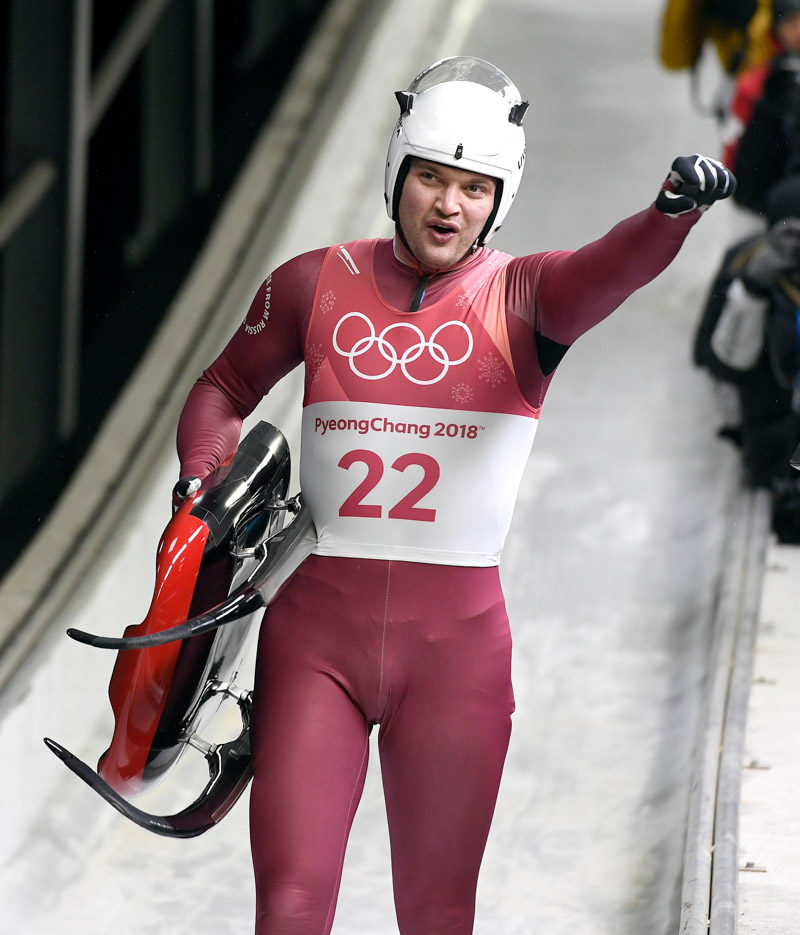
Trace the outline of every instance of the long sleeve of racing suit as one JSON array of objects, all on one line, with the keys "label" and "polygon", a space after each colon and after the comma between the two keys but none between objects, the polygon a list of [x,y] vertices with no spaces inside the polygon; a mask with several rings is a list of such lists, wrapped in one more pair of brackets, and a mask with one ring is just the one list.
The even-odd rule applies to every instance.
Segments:
[{"label": "long sleeve of racing suit", "polygon": [[[506,315],[515,367],[522,391],[533,406],[540,406],[558,360],[575,340],[618,308],[632,293],[654,279],[671,263],[700,214],[697,210],[673,219],[660,213],[652,206],[618,223],[602,237],[574,251],[550,251],[513,259],[509,264],[506,289]],[[245,320],[217,359],[202,374],[189,395],[179,422],[177,443],[182,476],[206,476],[236,450],[243,420],[280,379],[303,361],[304,332],[325,250],[316,250],[292,259],[275,270],[257,291]],[[387,301],[393,302],[392,289],[404,289],[403,276],[414,272],[407,270],[375,270],[379,283],[388,282]],[[436,286],[426,294],[426,302],[437,300]],[[452,288],[452,280],[442,276],[441,289]]]}]

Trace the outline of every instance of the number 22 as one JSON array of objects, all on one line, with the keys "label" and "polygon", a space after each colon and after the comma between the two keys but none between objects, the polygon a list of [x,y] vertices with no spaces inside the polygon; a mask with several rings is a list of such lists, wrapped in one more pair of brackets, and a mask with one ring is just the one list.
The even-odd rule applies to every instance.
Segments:
[{"label": "number 22", "polygon": [[[388,517],[395,519],[435,522],[436,509],[423,508],[416,505],[422,498],[434,488],[440,478],[440,466],[434,458],[424,453],[407,453],[396,459],[390,467],[402,473],[410,466],[423,467],[423,478],[413,489],[388,511]],[[364,479],[344,502],[339,509],[339,516],[371,518],[381,518],[384,508],[379,504],[368,504],[363,501],[379,483],[384,473],[384,465],[380,456],[375,452],[365,449],[357,449],[344,454],[338,465],[346,470],[356,463],[364,463],[367,467],[367,473]]]}]

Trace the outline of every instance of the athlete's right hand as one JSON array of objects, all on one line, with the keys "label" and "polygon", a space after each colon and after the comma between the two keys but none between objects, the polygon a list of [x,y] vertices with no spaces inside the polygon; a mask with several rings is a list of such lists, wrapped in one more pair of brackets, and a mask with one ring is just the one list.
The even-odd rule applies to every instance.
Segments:
[{"label": "athlete's right hand", "polygon": [[201,484],[200,478],[191,476],[187,476],[180,479],[176,484],[172,492],[172,505],[174,514],[180,508],[187,499],[191,497],[199,491]]},{"label": "athlete's right hand", "polygon": [[676,217],[694,210],[706,211],[715,201],[731,196],[736,188],[736,179],[732,172],[719,161],[697,154],[690,156],[682,156],[675,159],[658,195],[655,204],[656,208],[667,216]]}]

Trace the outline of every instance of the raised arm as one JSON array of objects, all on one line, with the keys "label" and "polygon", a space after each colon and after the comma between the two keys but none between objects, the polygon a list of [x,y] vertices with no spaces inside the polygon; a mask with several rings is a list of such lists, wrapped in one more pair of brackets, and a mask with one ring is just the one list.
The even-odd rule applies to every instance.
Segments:
[{"label": "raised arm", "polygon": [[570,345],[582,334],[607,317],[634,292],[657,277],[675,258],[687,235],[701,215],[696,211],[678,218],[668,218],[652,206],[615,225],[605,236],[573,252],[561,251],[549,254],[544,260],[537,297],[536,328],[544,335],[561,344]]},{"label": "raised arm", "polygon": [[603,237],[575,251],[558,251],[513,261],[511,273],[515,278],[515,290],[509,297],[509,309],[526,320],[543,336],[561,346],[569,346],[583,333],[606,317],[635,291],[651,281],[672,262],[689,232],[706,208],[720,198],[726,197],[736,188],[733,176],[718,162],[699,156],[676,158],[655,202],[648,208],[617,224]]}]

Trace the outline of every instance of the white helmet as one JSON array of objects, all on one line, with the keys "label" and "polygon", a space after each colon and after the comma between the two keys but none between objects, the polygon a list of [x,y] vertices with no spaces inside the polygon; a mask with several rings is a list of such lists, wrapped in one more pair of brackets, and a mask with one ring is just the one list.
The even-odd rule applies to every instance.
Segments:
[{"label": "white helmet", "polygon": [[488,62],[468,56],[446,58],[432,65],[416,77],[407,90],[395,92],[402,111],[388,148],[385,176],[385,200],[389,218],[396,221],[400,196],[411,156],[490,176],[498,180],[494,209],[476,244],[482,245],[500,228],[519,187],[525,160],[525,140],[522,122],[528,103],[522,101],[519,91],[504,73]]}]

